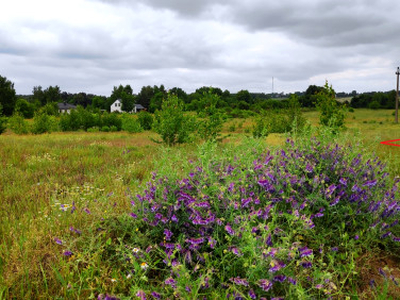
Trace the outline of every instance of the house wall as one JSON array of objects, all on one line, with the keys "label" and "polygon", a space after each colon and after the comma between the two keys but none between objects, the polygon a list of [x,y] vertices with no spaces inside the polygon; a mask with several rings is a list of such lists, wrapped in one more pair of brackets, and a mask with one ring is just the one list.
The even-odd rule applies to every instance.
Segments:
[{"label": "house wall", "polygon": [[116,101],[112,104],[110,108],[110,112],[118,112],[122,113],[122,106],[121,102],[117,100],[118,101]]}]

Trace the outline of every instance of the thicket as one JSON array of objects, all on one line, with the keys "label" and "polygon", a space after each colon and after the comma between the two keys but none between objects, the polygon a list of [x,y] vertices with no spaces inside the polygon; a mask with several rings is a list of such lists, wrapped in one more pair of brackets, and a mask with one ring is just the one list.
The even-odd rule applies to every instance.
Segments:
[{"label": "thicket", "polygon": [[291,95],[286,104],[286,108],[284,109],[265,110],[260,113],[255,120],[255,124],[253,127],[253,137],[264,137],[271,133],[283,133],[293,131],[291,130],[302,131],[306,124],[306,120],[302,114],[300,105],[298,97],[295,95]]},{"label": "thicket", "polygon": [[113,128],[117,131],[121,130],[122,126],[122,120],[115,114],[105,112],[101,113],[93,113],[87,110],[80,106],[78,106],[77,109],[73,110],[68,114],[61,114],[59,125],[62,131],[73,131],[82,130],[86,131],[91,128],[97,128],[103,131],[110,131],[111,128]]}]

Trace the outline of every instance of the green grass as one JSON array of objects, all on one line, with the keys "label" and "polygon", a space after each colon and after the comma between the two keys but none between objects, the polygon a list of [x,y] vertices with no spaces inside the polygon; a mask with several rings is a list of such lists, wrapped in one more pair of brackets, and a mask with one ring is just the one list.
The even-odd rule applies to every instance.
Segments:
[{"label": "green grass", "polygon": [[[143,183],[149,179],[153,170],[163,168],[181,172],[188,168],[187,163],[189,159],[196,159],[197,146],[193,144],[185,144],[169,150],[151,141],[149,137],[157,137],[154,133],[145,132],[132,135],[124,132],[112,133],[56,133],[40,135],[16,135],[8,133],[0,136],[0,299],[17,298],[21,299],[38,298],[86,298],[93,296],[98,286],[113,286],[109,279],[113,274],[99,274],[97,270],[105,270],[101,257],[96,261],[85,261],[86,257],[79,258],[79,281],[69,282],[65,278],[78,279],[68,274],[75,272],[68,263],[68,259],[60,255],[61,248],[54,242],[54,238],[67,235],[71,225],[77,228],[89,228],[102,217],[110,218],[130,209],[130,201],[129,194],[134,195],[143,189]],[[347,140],[360,140],[368,151],[374,152],[382,159],[388,161],[388,169],[392,177],[400,175],[399,148],[379,144],[380,141],[400,138],[400,125],[394,124],[393,110],[377,110],[359,109],[347,114],[346,124],[347,128],[343,134]],[[219,146],[221,151],[229,152],[232,156],[241,155],[238,149],[247,135],[246,128],[251,128],[253,121],[237,119],[229,121],[224,127],[223,135],[230,135]],[[284,143],[285,135],[271,134],[262,142],[269,147],[279,147]],[[305,112],[305,116],[314,126],[318,124],[318,112]],[[73,203],[80,208],[75,214],[70,213]],[[81,210],[85,207],[91,208],[90,216]],[[61,210],[61,204],[66,207],[66,211]],[[70,291],[69,286],[74,286],[74,292]],[[241,149],[244,156],[246,149]]]}]

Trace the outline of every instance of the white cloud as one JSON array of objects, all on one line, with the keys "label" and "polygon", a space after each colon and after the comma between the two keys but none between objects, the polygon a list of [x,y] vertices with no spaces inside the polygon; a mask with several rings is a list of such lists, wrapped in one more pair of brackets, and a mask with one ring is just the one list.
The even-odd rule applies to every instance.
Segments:
[{"label": "white cloud", "polygon": [[305,0],[268,2],[258,0],[240,1],[236,0],[228,1],[145,0],[133,1],[85,0],[57,1],[41,0],[35,1],[15,0],[4,3],[0,12],[0,75],[5,76],[14,82],[18,93],[30,93],[34,86],[60,85],[61,89],[70,92],[81,91],[109,95],[114,85],[131,84],[137,93],[143,85],[163,84],[168,87],[179,86],[190,92],[204,85],[217,86],[234,92],[243,89],[258,92],[271,92],[271,77],[275,78],[276,91],[286,91],[305,90],[309,84],[323,85],[326,78],[330,80],[336,90],[352,91],[388,90],[393,88],[394,72],[398,62],[400,37],[397,36],[399,3],[386,0],[376,1],[327,1]]}]

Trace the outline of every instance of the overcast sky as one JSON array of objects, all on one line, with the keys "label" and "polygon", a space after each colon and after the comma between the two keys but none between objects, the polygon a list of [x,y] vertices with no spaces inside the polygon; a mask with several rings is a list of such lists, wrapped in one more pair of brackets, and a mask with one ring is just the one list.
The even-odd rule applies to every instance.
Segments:
[{"label": "overcast sky", "polygon": [[396,88],[395,70],[400,64],[400,0],[281,0],[277,1],[243,0],[70,0],[66,1],[44,0],[13,0],[2,2],[0,13],[0,75],[14,82],[17,94],[30,94],[34,86],[46,87],[57,85],[63,90],[71,93],[83,92],[109,96],[114,86],[130,84],[136,94],[145,85],[157,85],[164,84],[166,88],[180,87],[189,93],[202,86],[214,86],[234,92],[244,89],[254,92],[271,92],[274,79],[274,92],[305,91],[310,84],[323,85],[327,79],[336,91],[386,91]]}]

